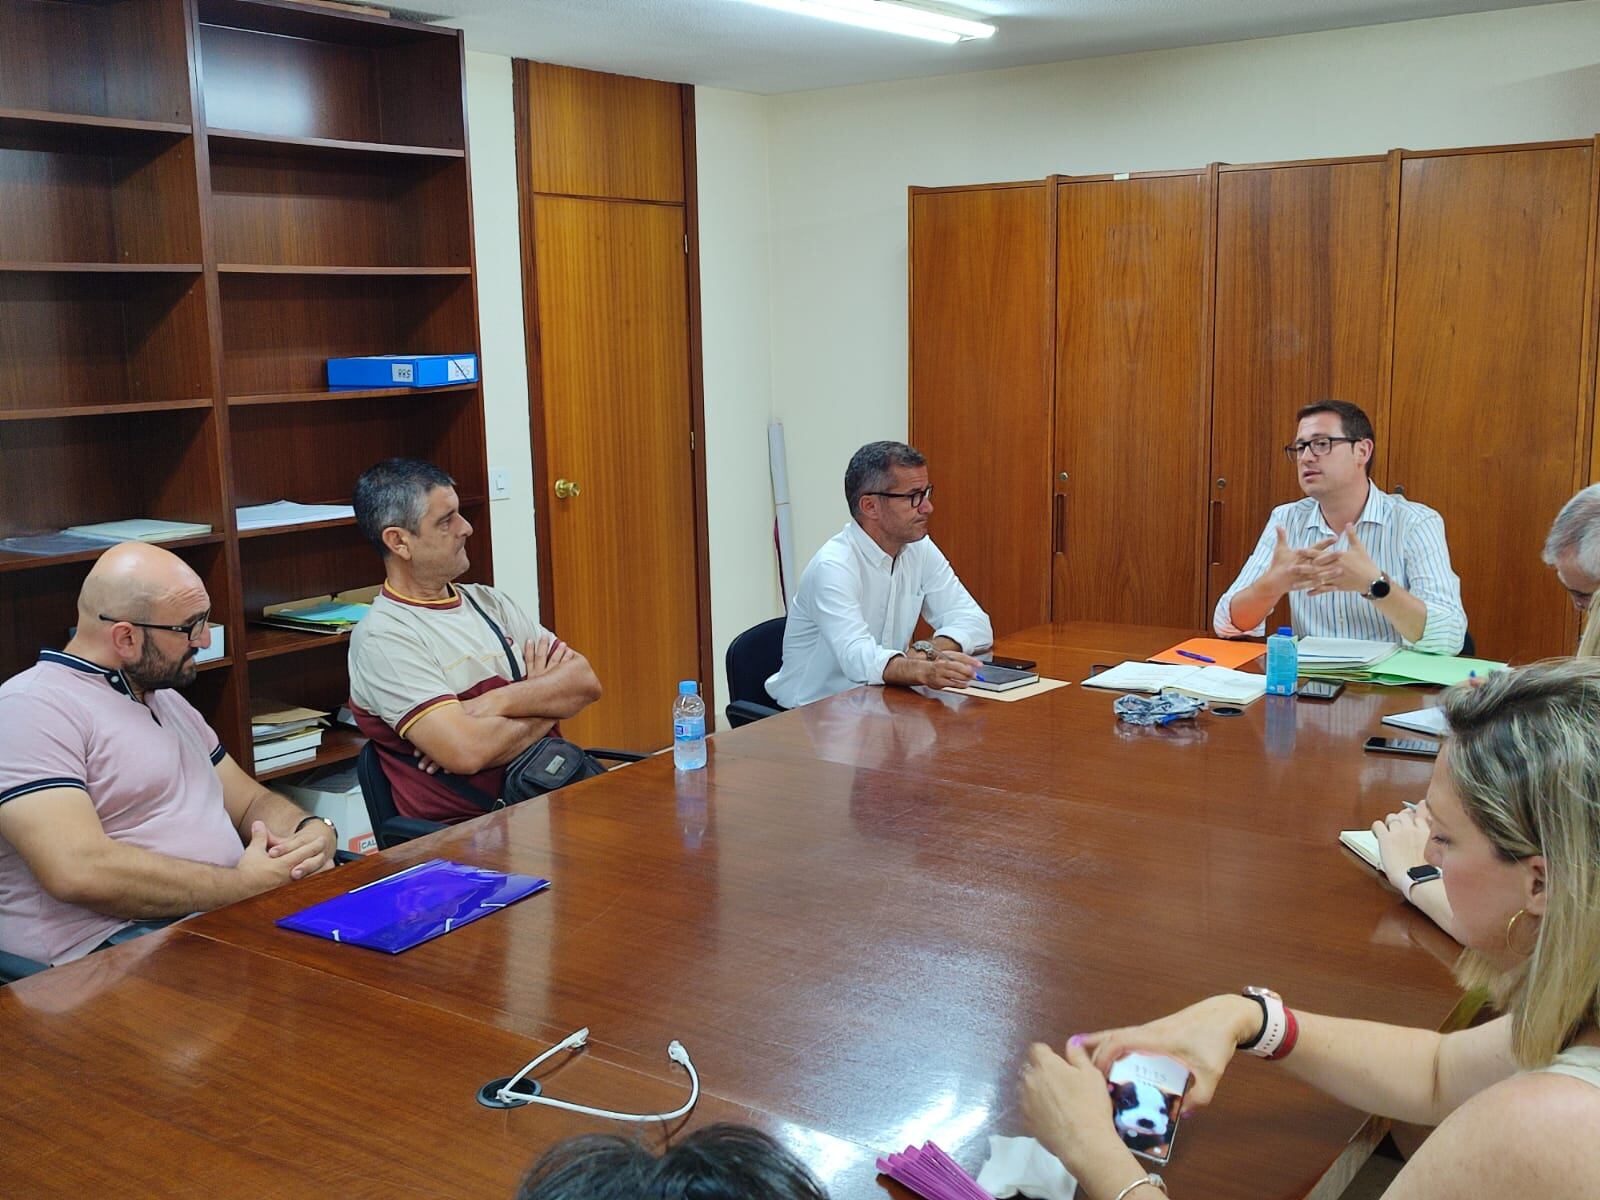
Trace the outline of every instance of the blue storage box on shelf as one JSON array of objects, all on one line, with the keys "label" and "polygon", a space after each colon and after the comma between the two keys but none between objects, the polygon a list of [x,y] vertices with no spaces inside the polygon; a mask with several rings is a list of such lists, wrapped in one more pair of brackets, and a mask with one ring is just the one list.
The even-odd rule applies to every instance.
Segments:
[{"label": "blue storage box on shelf", "polygon": [[385,355],[329,359],[327,363],[329,389],[351,388],[426,387],[478,382],[478,360],[475,354],[456,355]]}]

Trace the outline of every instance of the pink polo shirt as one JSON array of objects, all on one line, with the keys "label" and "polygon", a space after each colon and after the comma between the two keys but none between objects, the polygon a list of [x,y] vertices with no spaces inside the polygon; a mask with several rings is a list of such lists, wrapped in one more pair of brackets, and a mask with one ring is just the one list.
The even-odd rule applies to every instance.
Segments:
[{"label": "pink polo shirt", "polygon": [[[43,650],[36,665],[0,685],[0,806],[33,792],[72,787],[87,792],[106,833],[112,838],[172,857],[232,868],[242,855],[243,847],[224,805],[221,781],[214,768],[224,753],[213,730],[184,698],[169,688],[148,692],[144,703],[135,698],[122,674],[63,651]],[[45,892],[17,850],[0,836],[0,950],[55,964],[79,958],[131,922],[58,901]]]}]

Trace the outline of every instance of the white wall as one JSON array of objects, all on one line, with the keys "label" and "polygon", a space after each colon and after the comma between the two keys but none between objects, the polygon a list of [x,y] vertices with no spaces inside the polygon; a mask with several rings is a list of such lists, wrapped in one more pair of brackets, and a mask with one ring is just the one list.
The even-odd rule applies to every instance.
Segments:
[{"label": "white wall", "polygon": [[[1600,130],[1600,0],[1018,69],[770,97],[698,89],[697,124],[713,626],[718,675],[727,642],[743,629],[782,610],[773,567],[765,427],[770,416],[786,423],[799,565],[845,520],[841,476],[849,454],[864,441],[906,434],[906,188],[1046,176],[1382,152],[1394,146],[1423,148],[1592,136]],[[468,54],[469,112],[491,462],[513,468],[514,500],[494,505],[496,577],[532,609],[535,586],[509,59]]]},{"label": "white wall", "polygon": [[467,107],[488,460],[491,468],[505,468],[510,474],[511,497],[490,504],[495,582],[536,618],[538,610],[532,468],[521,281],[519,213],[517,196],[511,59],[498,55],[470,52],[466,56]]},{"label": "white wall", "polygon": [[765,98],[702,87],[696,94],[697,171],[702,291],[701,297],[713,640],[719,718],[728,696],[723,662],[728,643],[745,628],[783,612],[773,541],[773,509],[767,446],[772,381],[770,309],[772,289]]},{"label": "white wall", "polygon": [[[866,439],[906,436],[906,188],[1086,173],[1383,152],[1392,147],[1426,148],[1591,136],[1600,131],[1600,3],[1585,2],[1052,65],[770,97],[768,113],[773,252],[773,410],[789,432],[797,549],[801,564],[846,518],[839,482],[849,454]],[[707,275],[707,295],[722,285]]]}]

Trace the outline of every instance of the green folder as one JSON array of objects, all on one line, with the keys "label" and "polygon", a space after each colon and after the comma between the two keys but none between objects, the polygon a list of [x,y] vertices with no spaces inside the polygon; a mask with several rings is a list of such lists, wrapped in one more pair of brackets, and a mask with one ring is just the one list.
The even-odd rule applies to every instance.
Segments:
[{"label": "green folder", "polygon": [[1352,681],[1389,685],[1427,684],[1441,686],[1451,686],[1465,681],[1473,674],[1484,676],[1506,668],[1507,663],[1474,658],[1428,654],[1402,648],[1370,669],[1318,674],[1318,678],[1340,678]]}]

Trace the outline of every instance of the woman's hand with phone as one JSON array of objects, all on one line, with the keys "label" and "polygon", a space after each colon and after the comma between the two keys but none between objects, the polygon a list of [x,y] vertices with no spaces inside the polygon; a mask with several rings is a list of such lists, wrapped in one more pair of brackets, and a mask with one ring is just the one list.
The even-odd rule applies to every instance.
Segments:
[{"label": "woman's hand with phone", "polygon": [[1220,1079],[1239,1044],[1254,1039],[1262,1024],[1262,1009],[1257,1002],[1241,994],[1214,996],[1149,1024],[1084,1034],[1084,1042],[1100,1072],[1108,1072],[1112,1064],[1127,1053],[1140,1052],[1167,1055],[1190,1067],[1195,1079],[1182,1109],[1187,1114],[1210,1103]]},{"label": "woman's hand with phone", "polygon": [[1105,1075],[1096,1067],[1081,1039],[1075,1038],[1067,1044],[1064,1058],[1042,1042],[1031,1045],[1021,1071],[1020,1100],[1025,1130],[1061,1161],[1081,1184],[1106,1168],[1134,1162],[1113,1125],[1111,1099]]}]

